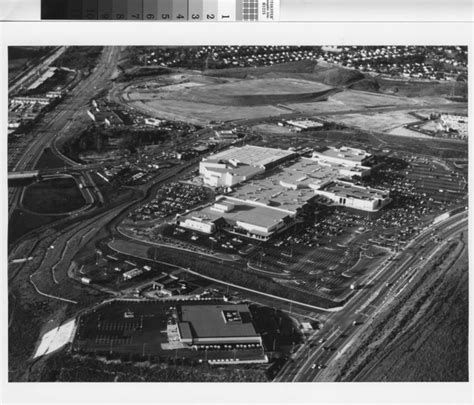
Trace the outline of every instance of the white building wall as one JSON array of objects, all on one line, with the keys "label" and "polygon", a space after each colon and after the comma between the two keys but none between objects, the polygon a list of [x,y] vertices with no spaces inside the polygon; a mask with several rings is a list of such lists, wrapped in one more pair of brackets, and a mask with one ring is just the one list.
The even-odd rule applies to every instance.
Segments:
[{"label": "white building wall", "polygon": [[357,176],[364,177],[369,176],[371,172],[371,168],[367,167],[360,166],[356,166],[361,170],[355,170],[354,171],[352,167],[343,168],[340,170],[340,174],[347,177]]},{"label": "white building wall", "polygon": [[[388,204],[391,200],[390,198],[382,199],[375,198],[371,200],[361,199],[350,197],[343,197],[331,192],[326,191],[322,190],[315,190],[315,194],[324,196],[334,202],[335,204],[365,211],[372,212],[377,211]],[[340,198],[344,198],[343,203],[342,204]],[[379,200],[381,201],[380,206],[378,204]]]},{"label": "white building wall", "polygon": [[193,341],[194,344],[211,344],[230,343],[234,342],[239,343],[262,343],[262,339],[261,336],[217,336],[213,337],[208,337],[194,338]]},{"label": "white building wall", "polygon": [[[225,164],[208,162],[202,161],[204,162],[200,162],[199,171],[200,174],[203,178],[205,184],[214,187],[230,187],[241,183],[248,180],[256,175],[265,171],[265,168],[255,168],[254,172],[247,175],[241,175],[232,173],[232,168],[227,171],[222,170],[227,168]],[[219,171],[212,170],[214,169],[219,169]]]},{"label": "white building wall", "polygon": [[346,198],[345,201],[345,206],[349,207],[366,211],[374,211],[376,210],[376,206],[377,200],[364,200],[352,198]]},{"label": "white building wall", "polygon": [[244,222],[238,221],[236,223],[237,226],[242,228],[250,232],[255,232],[270,233],[277,226],[274,226],[267,228]]},{"label": "white building wall", "polygon": [[[328,156],[321,153],[314,151],[312,158],[320,163],[325,162],[338,165],[343,165],[349,167],[360,167],[364,164],[364,160],[373,161],[373,156],[368,155],[360,162],[347,159],[343,156]],[[354,149],[357,151],[365,152],[359,149]],[[340,152],[344,154],[344,150]],[[366,168],[370,170],[369,166]]]},{"label": "white building wall", "polygon": [[208,234],[212,234],[215,230],[215,225],[214,223],[204,222],[188,218],[184,221],[180,222],[181,227],[197,231]]},{"label": "white building wall", "polygon": [[230,343],[234,342],[241,343],[257,343],[261,344],[262,340],[260,336],[236,337],[223,337],[215,336],[217,337],[201,338],[194,338],[193,341],[194,344],[211,344]]}]

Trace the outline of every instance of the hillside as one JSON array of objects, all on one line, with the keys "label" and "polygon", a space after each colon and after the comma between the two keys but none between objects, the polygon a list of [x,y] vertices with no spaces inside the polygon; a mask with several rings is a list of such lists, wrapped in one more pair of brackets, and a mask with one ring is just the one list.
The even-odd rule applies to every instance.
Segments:
[{"label": "hillside", "polygon": [[289,77],[296,78],[300,78],[317,82],[332,86],[346,86],[364,78],[363,74],[355,70],[320,64],[318,62],[310,60],[299,61],[254,68],[234,68],[218,70],[209,70],[204,72],[205,75],[216,77],[227,77],[244,79],[253,78],[284,78]]}]

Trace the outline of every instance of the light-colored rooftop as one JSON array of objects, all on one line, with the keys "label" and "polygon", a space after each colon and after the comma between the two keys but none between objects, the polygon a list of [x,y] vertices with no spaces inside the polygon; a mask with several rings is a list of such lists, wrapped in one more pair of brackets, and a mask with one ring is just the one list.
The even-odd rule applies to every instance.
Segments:
[{"label": "light-colored rooftop", "polygon": [[286,150],[249,145],[231,148],[213,155],[208,156],[204,161],[234,161],[245,165],[262,167],[274,162],[287,158],[295,154],[294,152]]},{"label": "light-colored rooftop", "polygon": [[319,122],[311,120],[290,120],[286,122],[291,125],[300,127],[304,128],[321,127],[323,126],[323,124]]},{"label": "light-colored rooftop", "polygon": [[260,172],[261,168],[260,170],[258,167],[246,165],[240,165],[236,167],[233,166],[229,164],[225,166],[227,167],[214,167],[210,170],[215,173],[228,173],[233,175],[242,176],[250,176]]},{"label": "light-colored rooftop", "polygon": [[349,198],[353,197],[362,200],[366,200],[383,199],[387,197],[388,193],[382,190],[367,187],[359,186],[354,185],[347,182],[336,181],[323,187],[324,190],[335,193],[339,196]]},{"label": "light-colored rooftop", "polygon": [[[215,169],[229,172],[254,168],[257,163],[264,165],[279,160],[279,165],[239,185],[229,194],[219,197],[219,205],[230,203],[234,206],[227,213],[209,206],[187,214],[186,217],[208,221],[214,221],[221,218],[230,223],[241,222],[268,229],[284,220],[289,216],[293,217],[303,206],[318,196],[317,189],[330,191],[340,196],[351,197],[364,200],[383,199],[387,197],[387,191],[358,186],[343,180],[354,173],[364,171],[364,166],[356,165],[335,161],[326,161],[317,157],[292,159],[293,152],[269,148],[248,146],[241,148],[233,148],[212,156],[212,162],[223,160],[236,160],[242,162],[242,166],[228,163],[229,169]],[[344,147],[339,149],[331,148],[324,149],[318,152],[324,156],[332,156],[355,162],[359,162],[371,155],[362,150]],[[262,156],[262,160],[257,160],[258,156]]]},{"label": "light-colored rooftop", "polygon": [[315,151],[315,155],[319,155],[319,156],[332,158],[343,159],[348,161],[357,163],[361,163],[365,158],[370,156],[370,154],[363,150],[354,148],[346,147],[337,148],[333,147],[328,147],[319,151]]},{"label": "light-colored rooftop", "polygon": [[278,185],[272,185],[268,187],[264,187],[269,184],[260,182],[257,184],[245,184],[245,187],[233,192],[230,196],[234,198],[241,199],[250,203],[254,202],[262,204],[267,204],[273,207],[286,210],[295,213],[300,208],[309,200],[315,197],[314,191],[309,188],[303,188],[295,190],[291,189],[288,189]]},{"label": "light-colored rooftop", "polygon": [[324,166],[310,159],[303,158],[289,165],[282,166],[272,171],[264,177],[248,181],[234,190],[229,196],[235,198],[246,201],[253,201],[295,212],[311,199],[316,197],[312,187],[318,188],[324,184],[339,177],[339,166]]},{"label": "light-colored rooftop", "polygon": [[292,213],[272,207],[253,204],[251,202],[239,201],[225,197],[218,201],[219,204],[232,204],[234,208],[230,212],[225,212],[214,210],[212,205],[190,213],[183,217],[187,218],[200,219],[204,221],[214,221],[220,218],[224,218],[227,221],[236,223],[237,221],[258,226],[264,228],[269,228],[280,222]]}]

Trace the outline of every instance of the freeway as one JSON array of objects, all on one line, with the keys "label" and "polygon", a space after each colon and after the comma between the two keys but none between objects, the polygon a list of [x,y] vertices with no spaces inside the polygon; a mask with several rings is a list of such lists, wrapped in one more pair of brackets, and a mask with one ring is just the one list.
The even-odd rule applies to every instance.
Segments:
[{"label": "freeway", "polygon": [[15,95],[13,94],[24,87],[25,83],[35,76],[38,76],[44,71],[60,56],[65,52],[66,48],[64,46],[53,50],[53,52],[42,59],[40,63],[26,70],[12,80],[12,82],[9,88],[9,96]]},{"label": "freeway", "polygon": [[[101,89],[108,83],[115,69],[120,50],[118,47],[105,47],[94,71],[77,85],[55,109],[45,115],[41,121],[32,131],[34,141],[30,143],[22,155],[15,164],[12,171],[26,171],[34,169],[37,162],[46,148],[50,147],[56,155],[60,157],[71,166],[76,167],[80,165],[64,156],[58,151],[56,143],[60,140],[66,138],[82,127],[86,106],[100,88]],[[9,209],[9,218],[20,202],[21,188],[10,188],[8,197]],[[91,182],[90,176],[84,181]],[[91,183],[90,187],[95,188],[95,184]]]},{"label": "freeway", "polygon": [[50,169],[45,169],[31,170],[10,172],[8,173],[9,179],[15,179],[15,176],[21,175],[39,176],[50,175],[62,173],[82,172],[83,171],[96,170],[101,168],[104,166],[101,164],[95,163],[93,164],[85,164],[77,165],[73,167],[56,168]]},{"label": "freeway", "polygon": [[[314,381],[323,380],[326,367],[330,367],[332,361],[340,356],[357,337],[366,324],[402,293],[418,274],[420,269],[448,245],[454,236],[467,229],[467,211],[453,216],[442,222],[425,228],[404,250],[395,254],[367,280],[364,287],[358,290],[342,310],[328,316],[324,325],[319,331],[314,332],[298,350],[293,357],[282,369],[275,379],[274,382],[297,381]],[[443,242],[438,244],[433,242],[434,235],[438,236]]]},{"label": "freeway", "polygon": [[28,169],[32,169],[40,157],[43,149],[48,146],[54,141],[70,134],[72,127],[76,120],[85,114],[85,108],[90,100],[95,94],[99,86],[103,86],[110,78],[115,68],[115,64],[120,50],[116,47],[105,48],[95,69],[92,74],[79,83],[54,110],[44,116],[41,123],[33,130],[36,141],[29,145],[27,150],[14,166],[14,171],[23,171]]}]

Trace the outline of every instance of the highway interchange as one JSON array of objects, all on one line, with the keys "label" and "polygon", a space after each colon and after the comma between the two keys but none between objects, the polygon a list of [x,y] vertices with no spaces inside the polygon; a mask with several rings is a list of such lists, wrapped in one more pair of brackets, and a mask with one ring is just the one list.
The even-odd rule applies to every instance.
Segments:
[{"label": "highway interchange", "polygon": [[[120,50],[116,47],[106,47],[96,68],[90,75],[83,80],[67,94],[65,99],[52,111],[46,114],[39,124],[32,131],[32,136],[33,142],[28,144],[21,157],[15,162],[8,163],[13,167],[11,171],[22,171],[33,170],[37,162],[45,149],[49,147],[54,149],[55,154],[60,156],[69,165],[77,166],[78,164],[63,155],[57,150],[56,143],[73,131],[77,121],[80,126],[80,121],[84,119],[86,107],[92,97],[97,93],[98,89],[106,86],[116,68],[116,63]],[[21,188],[9,188],[8,204],[9,208],[9,217],[20,202]],[[91,187],[95,187],[89,176],[85,176],[85,181],[90,183]]]},{"label": "highway interchange", "polygon": [[23,84],[27,82],[33,77],[37,77],[41,74],[61,55],[65,52],[66,48],[65,46],[54,48],[48,55],[45,55],[38,63],[22,71],[16,76],[9,81],[9,94],[12,94],[21,89],[25,85]]}]

